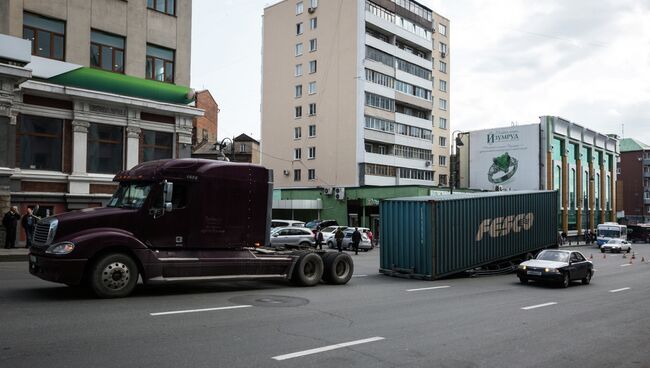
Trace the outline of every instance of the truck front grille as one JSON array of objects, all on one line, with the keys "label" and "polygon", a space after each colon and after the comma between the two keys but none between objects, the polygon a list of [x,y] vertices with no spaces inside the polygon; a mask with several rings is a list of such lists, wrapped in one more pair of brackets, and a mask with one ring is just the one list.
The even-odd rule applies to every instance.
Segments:
[{"label": "truck front grille", "polygon": [[58,222],[57,218],[48,218],[40,221],[36,224],[35,230],[33,236],[33,245],[39,246],[50,245],[53,239],[57,228]]}]

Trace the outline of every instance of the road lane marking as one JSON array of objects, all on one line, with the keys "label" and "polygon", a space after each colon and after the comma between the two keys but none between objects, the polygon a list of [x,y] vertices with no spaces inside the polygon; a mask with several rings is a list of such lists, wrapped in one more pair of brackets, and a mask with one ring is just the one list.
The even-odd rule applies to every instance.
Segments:
[{"label": "road lane marking", "polygon": [[351,277],[367,277],[368,275],[363,274],[361,275],[354,275]]},{"label": "road lane marking", "polygon": [[627,264],[623,264],[619,266],[621,267],[631,266],[633,264],[628,263]]},{"label": "road lane marking", "polygon": [[384,340],[384,337],[374,337],[370,338],[341,343],[313,349],[272,357],[272,359],[280,361],[314,354],[318,353],[347,347],[377,341]]},{"label": "road lane marking", "polygon": [[252,307],[252,305],[238,305],[234,306],[220,307],[188,310],[186,310],[172,311],[164,312],[150,313],[151,316],[169,315],[174,314],[190,313],[211,311],[224,310],[226,310],[244,308]]},{"label": "road lane marking", "polygon": [[614,293],[622,291],[628,290],[632,289],[630,287],[626,287],[624,288],[616,289],[608,291],[611,293]]},{"label": "road lane marking", "polygon": [[523,310],[529,310],[543,307],[557,304],[557,302],[548,302],[550,303],[546,303],[530,306],[520,308]]},{"label": "road lane marking", "polygon": [[451,286],[438,286],[434,287],[429,287],[423,288],[409,289],[405,291],[409,291],[407,292],[417,291],[432,290],[439,289],[448,288]]}]

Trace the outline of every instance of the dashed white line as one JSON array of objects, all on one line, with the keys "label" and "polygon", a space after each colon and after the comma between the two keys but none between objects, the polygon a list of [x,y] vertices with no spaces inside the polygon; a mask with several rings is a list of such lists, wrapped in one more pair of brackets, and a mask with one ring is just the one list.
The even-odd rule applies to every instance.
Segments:
[{"label": "dashed white line", "polygon": [[199,309],[187,310],[172,311],[164,312],[150,313],[151,316],[169,315],[174,314],[191,313],[211,311],[226,310],[244,308],[252,307],[252,305],[238,305],[234,306],[220,307]]},{"label": "dashed white line", "polygon": [[546,303],[530,306],[520,308],[523,310],[529,310],[543,307],[548,306],[549,306],[557,304],[557,302],[548,302],[550,303]]},{"label": "dashed white line", "polygon": [[431,290],[448,288],[451,286],[437,286],[435,287],[418,288],[414,289],[407,289],[406,291],[410,292],[414,291],[418,291]]},{"label": "dashed white line", "polygon": [[310,355],[322,352],[329,351],[346,347],[367,343],[382,340],[384,340],[384,337],[373,337],[370,338],[341,343],[303,351],[272,357],[272,359],[280,361],[303,356]]},{"label": "dashed white line", "polygon": [[614,293],[622,291],[628,290],[632,289],[630,287],[626,287],[624,288],[616,289],[608,291],[611,293]]},{"label": "dashed white line", "polygon": [[620,267],[632,266],[631,265],[633,264],[628,263],[620,265]]},{"label": "dashed white line", "polygon": [[354,275],[351,277],[367,277],[368,275],[363,274],[361,275]]}]

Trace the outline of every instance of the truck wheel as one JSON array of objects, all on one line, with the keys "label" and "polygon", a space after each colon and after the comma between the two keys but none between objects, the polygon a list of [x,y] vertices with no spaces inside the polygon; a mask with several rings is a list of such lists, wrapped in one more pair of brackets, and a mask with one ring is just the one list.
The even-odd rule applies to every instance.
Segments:
[{"label": "truck wheel", "polygon": [[104,256],[97,260],[92,266],[90,276],[90,285],[95,294],[101,298],[116,298],[128,296],[133,290],[137,284],[139,272],[136,264],[131,257],[121,253],[112,253]]},{"label": "truck wheel", "polygon": [[323,274],[323,261],[319,255],[315,253],[303,253],[296,263],[291,280],[294,284],[305,286],[314,286],[319,282]]},{"label": "truck wheel", "polygon": [[325,268],[323,276],[324,281],[330,284],[339,285],[346,284],[352,277],[354,269],[352,258],[346,253],[330,252],[323,257]]}]

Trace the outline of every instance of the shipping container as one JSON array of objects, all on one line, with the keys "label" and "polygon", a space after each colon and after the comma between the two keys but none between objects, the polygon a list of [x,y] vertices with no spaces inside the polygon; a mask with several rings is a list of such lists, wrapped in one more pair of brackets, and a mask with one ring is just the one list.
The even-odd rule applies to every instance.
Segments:
[{"label": "shipping container", "polygon": [[380,273],[431,280],[522,255],[557,245],[557,218],[558,204],[557,191],[508,191],[500,192],[467,193],[437,196],[401,198],[385,200],[380,203]]}]

